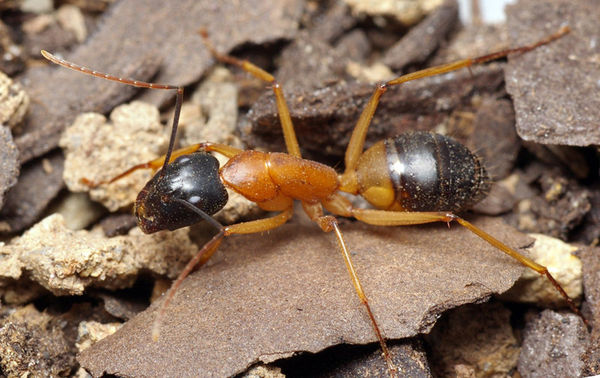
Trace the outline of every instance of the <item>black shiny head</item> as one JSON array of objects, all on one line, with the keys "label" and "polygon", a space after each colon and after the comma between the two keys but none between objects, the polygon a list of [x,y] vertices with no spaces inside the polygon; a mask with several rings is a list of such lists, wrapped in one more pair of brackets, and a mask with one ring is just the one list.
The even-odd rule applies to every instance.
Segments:
[{"label": "black shiny head", "polygon": [[219,164],[216,158],[205,152],[199,152],[179,157],[164,168],[164,172],[160,171],[148,182],[138,195],[134,211],[137,217],[139,226],[144,233],[152,233],[163,230],[174,230],[200,222],[204,218],[180,202],[180,200],[186,201],[208,215],[212,215],[224,207],[228,199],[228,194],[219,176]]}]

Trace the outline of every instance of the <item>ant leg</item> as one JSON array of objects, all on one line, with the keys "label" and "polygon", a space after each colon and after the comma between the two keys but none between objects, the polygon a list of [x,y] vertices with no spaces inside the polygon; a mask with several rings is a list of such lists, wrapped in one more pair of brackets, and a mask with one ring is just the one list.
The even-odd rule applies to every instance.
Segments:
[{"label": "ant leg", "polygon": [[305,211],[313,221],[315,221],[324,232],[330,232],[334,230],[339,249],[343,257],[349,274],[356,292],[361,302],[365,307],[375,333],[379,342],[391,377],[398,377],[398,372],[394,364],[392,359],[384,337],[377,322],[369,304],[367,297],[363,289],[357,274],[341,232],[337,221],[335,217],[328,215],[323,215],[323,210],[321,204],[310,204],[306,202],[301,202]]},{"label": "ant leg", "polygon": [[402,212],[367,209],[352,209],[352,216],[361,221],[369,224],[385,226],[395,226],[412,225],[439,222],[449,223],[455,221],[494,247],[515,259],[523,265],[546,277],[566,301],[570,309],[576,314],[582,318],[585,324],[590,325],[573,301],[550,273],[546,267],[537,263],[508,246],[476,226],[456,215],[448,212]]},{"label": "ant leg", "polygon": [[271,84],[275,95],[278,112],[284,136],[286,147],[289,154],[297,157],[301,157],[300,150],[287,104],[280,85],[272,75],[261,68],[246,60],[241,60],[232,56],[219,53],[215,48],[210,41],[206,30],[202,29],[199,32],[206,47],[216,60],[225,63],[237,66],[259,79]]},{"label": "ant leg", "polygon": [[387,91],[388,85],[386,83],[378,85],[362,113],[361,114],[353,131],[345,154],[345,171],[342,177],[346,176],[350,173],[354,173],[359,158],[363,150],[365,140],[368,128],[379,103],[380,97]]},{"label": "ant leg", "polygon": [[391,211],[372,209],[362,209],[354,208],[348,199],[338,194],[335,194],[323,202],[324,207],[332,213],[346,217],[353,217],[365,223],[374,225],[385,226],[395,226],[414,225],[437,222],[443,222],[449,224],[454,220],[494,247],[515,259],[523,265],[547,277],[547,278],[566,301],[570,309],[582,318],[587,326],[588,322],[562,287],[550,273],[546,267],[539,264],[498,240],[473,224],[450,212],[411,212]]},{"label": "ant leg", "polygon": [[555,33],[533,44],[501,51],[478,57],[465,59],[450,63],[428,68],[404,75],[384,83],[378,85],[362,113],[352,133],[351,138],[346,150],[345,157],[345,169],[344,173],[341,177],[341,184],[345,191],[352,193],[356,192],[357,185],[355,175],[355,169],[359,158],[363,150],[365,140],[368,128],[379,103],[380,98],[389,86],[397,85],[426,77],[438,75],[446,73],[474,65],[480,64],[499,59],[515,53],[524,53],[551,42],[570,32],[569,27],[565,26]]},{"label": "ant leg", "polygon": [[177,201],[186,206],[192,211],[200,215],[219,230],[217,234],[199,250],[199,252],[188,263],[171,286],[165,300],[161,305],[153,324],[152,335],[154,341],[158,340],[160,333],[160,324],[166,308],[173,298],[182,282],[194,269],[199,267],[206,263],[218,248],[225,237],[236,234],[247,234],[263,232],[274,229],[286,223],[293,214],[293,207],[288,208],[273,217],[244,222],[228,226],[223,226],[211,217],[188,202],[183,200]]},{"label": "ant leg", "polygon": [[[170,157],[169,163],[181,156],[190,154],[200,150],[216,152],[228,158],[230,158],[244,151],[227,145],[209,142],[204,142],[188,146],[174,151],[173,151]],[[93,188],[103,184],[110,184],[140,169],[152,169],[155,171],[164,166],[166,155],[163,156],[148,162],[136,165],[116,176],[111,179],[95,182],[82,177],[81,182],[90,187]]]}]

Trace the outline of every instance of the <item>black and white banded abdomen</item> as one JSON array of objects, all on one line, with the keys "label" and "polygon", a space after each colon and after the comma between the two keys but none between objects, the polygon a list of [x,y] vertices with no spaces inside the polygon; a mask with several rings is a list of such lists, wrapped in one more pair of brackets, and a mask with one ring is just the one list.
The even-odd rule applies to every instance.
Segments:
[{"label": "black and white banded abdomen", "polygon": [[489,178],[479,158],[466,147],[452,138],[438,134],[426,132],[411,132],[378,142],[363,153],[358,163],[357,174],[359,185],[359,193],[375,206],[382,209],[412,211],[445,211],[458,212],[468,208],[485,197],[489,188]]}]

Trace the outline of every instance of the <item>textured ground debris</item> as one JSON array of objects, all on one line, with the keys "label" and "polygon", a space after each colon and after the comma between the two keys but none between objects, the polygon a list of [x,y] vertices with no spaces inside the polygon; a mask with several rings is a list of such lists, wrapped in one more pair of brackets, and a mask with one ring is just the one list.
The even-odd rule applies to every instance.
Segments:
[{"label": "textured ground debris", "polygon": [[53,215],[46,218],[26,232],[23,236],[2,247],[0,265],[0,277],[5,283],[18,279],[24,274],[56,295],[81,295],[88,286],[102,287],[116,289],[131,286],[142,269],[174,278],[183,267],[186,261],[197,252],[197,247],[188,239],[188,228],[173,232],[164,232],[146,236],[138,229],[131,230],[130,237],[121,236],[107,239],[101,232],[73,231],[66,228],[61,215]]},{"label": "textured ground debris", "polygon": [[[293,36],[301,9],[299,0],[290,0],[273,3],[258,0],[242,3],[220,1],[216,7],[212,1],[193,1],[179,2],[177,7],[164,7],[164,1],[145,1],[143,8],[136,1],[123,1],[116,3],[112,10],[99,24],[99,29],[83,44],[66,58],[84,64],[93,64],[96,69],[142,80],[148,79],[156,74],[160,66],[160,74],[153,78],[160,82],[182,85],[198,80],[210,63],[210,59],[197,33],[200,26],[210,30],[215,43],[226,51],[239,44],[251,40],[257,43],[272,39]],[[97,111],[104,113],[131,96],[136,90],[112,83],[98,81],[60,69],[30,70],[24,77],[29,93],[36,93],[36,106],[32,106],[23,135],[16,140],[19,148],[27,153],[20,158],[25,161],[56,146],[61,132],[80,112]],[[147,93],[143,98],[156,105],[162,104],[166,98],[172,98],[174,93]],[[143,19],[153,22],[131,22]],[[120,40],[124,43],[113,43]]]},{"label": "textured ground debris", "polygon": [[395,71],[399,70],[410,64],[418,64],[426,61],[448,35],[456,25],[458,21],[458,5],[456,1],[446,1],[432,11],[428,16],[388,50],[383,58],[383,63]]},{"label": "textured ground debris", "polygon": [[217,67],[209,74],[193,94],[189,102],[184,103],[179,125],[182,133],[181,145],[190,145],[201,141],[210,140],[216,143],[224,143],[238,148],[242,147],[241,143],[234,135],[236,128],[238,113],[237,103],[238,89],[229,70],[223,67]]},{"label": "textured ground debris", "polygon": [[18,151],[15,145],[9,128],[5,126],[0,126],[0,209],[4,202],[4,195],[6,191],[16,184],[20,166],[18,162]]},{"label": "textured ground debris", "polygon": [[514,111],[511,102],[506,99],[500,99],[490,96],[481,98],[481,103],[477,109],[473,122],[470,147],[477,152],[486,164],[486,169],[494,182],[507,176],[512,169],[517,158],[520,148],[520,141],[514,129]]},{"label": "textured ground debris", "polygon": [[[257,360],[269,362],[295,351],[317,352],[342,340],[348,343],[362,343],[375,341],[371,327],[357,299],[333,240],[312,225],[289,224],[271,232],[268,238],[256,236],[239,236],[225,242],[210,267],[206,267],[188,278],[167,311],[162,327],[160,341],[152,342],[150,327],[156,312],[156,305],[126,324],[121,330],[83,352],[78,361],[96,377],[104,372],[121,375],[140,374],[164,374],[185,375],[200,371],[207,375],[231,375],[241,372]],[[488,297],[492,292],[505,291],[523,269],[508,258],[458,227],[450,231],[439,225],[428,226],[426,236],[417,228],[396,229],[368,227],[360,224],[343,225],[343,231],[373,308],[388,338],[408,337],[430,329],[441,312],[456,305]],[[517,235],[497,221],[483,218],[476,223],[485,229],[494,230],[498,237],[512,245],[528,245],[529,238]],[[166,362],[175,359],[188,361],[176,367]],[[482,255],[486,256],[486,265],[479,264]]]},{"label": "textured ground debris", "polygon": [[[64,303],[55,297],[47,302],[42,301],[21,307],[12,307],[3,305],[0,323],[0,368],[5,376],[25,376],[30,375],[42,377],[71,376],[75,373],[76,368],[75,355],[78,351],[77,344],[99,336],[101,332],[108,332],[116,319],[105,313],[96,305],[85,300],[78,303],[71,303],[69,308],[65,308]],[[42,306],[43,310],[37,309]]]},{"label": "textured ground debris", "polygon": [[[249,3],[221,2],[215,7],[212,1],[199,1],[179,2],[177,7],[164,8],[164,1],[147,1],[141,9],[136,1],[119,1],[98,23],[98,29],[71,54],[64,55],[74,61],[125,77],[133,77],[139,80],[154,79],[158,81],[183,85],[197,81],[210,65],[211,60],[196,32],[201,25],[213,32],[213,40],[225,51],[250,40],[256,43],[294,36],[302,4],[299,0],[273,3],[258,0]],[[27,162],[56,147],[62,130],[81,113],[90,111],[107,113],[139,91],[134,88],[94,79],[63,69],[36,66],[28,69],[20,78],[29,94],[34,96],[24,124],[15,138],[20,154],[20,162]],[[7,200],[9,209],[1,215],[8,227],[2,227],[3,231],[18,232],[39,220],[47,203],[36,198],[55,197],[62,188],[62,182],[42,186],[17,184],[16,193]],[[157,106],[173,96],[173,91],[145,94],[143,98]],[[42,162],[38,159],[31,162],[22,175],[39,176],[43,174]],[[66,47],[64,43],[55,44],[53,39],[35,46],[36,54],[42,48],[56,52]],[[41,27],[37,33],[51,34],[64,30]],[[131,22],[142,18],[153,22]],[[114,44],[122,39],[124,43]]]},{"label": "textured ground debris", "polygon": [[6,193],[4,205],[0,213],[0,231],[13,234],[29,227],[39,219],[50,203],[64,187],[63,174],[64,159],[60,151],[53,151],[39,160],[21,166],[20,174],[17,183]]},{"label": "textured ground debris", "polygon": [[[100,221],[107,233],[121,236],[106,238],[95,223],[107,210],[64,188],[62,154],[55,148],[62,129],[83,112],[107,113],[136,94],[154,106],[167,104],[173,92],[136,90],[33,61],[42,47],[97,69],[138,79],[189,85],[207,76],[195,92],[186,88],[181,144],[210,140],[245,148],[242,141],[277,152],[284,148],[271,90],[233,67],[234,81],[222,67],[208,70],[213,63],[195,31],[206,26],[217,48],[256,63],[274,73],[285,90],[304,155],[330,163],[338,169],[351,131],[376,82],[405,71],[516,46],[552,33],[567,21],[574,32],[551,45],[509,60],[513,66],[526,58],[555,67],[517,66],[507,80],[518,84],[517,109],[528,99],[550,98],[547,89],[525,89],[523,75],[542,83],[568,73],[576,84],[581,72],[596,73],[594,11],[581,2],[551,1],[532,13],[529,0],[515,5],[508,25],[463,27],[456,22],[456,1],[449,0],[431,13],[402,11],[414,20],[400,20],[390,12],[359,9],[355,2],[301,2],[183,2],[172,8],[154,0],[141,7],[136,1],[122,0],[100,18],[82,2],[34,11],[14,8],[0,15],[0,52],[0,66],[19,76],[32,99],[25,123],[12,128],[23,164],[18,183],[8,193],[0,217],[0,231],[16,237],[0,245],[0,289],[3,305],[0,315],[0,347],[11,358],[0,361],[2,373],[18,375],[31,370],[84,375],[73,356],[85,348],[79,362],[97,376],[105,371],[122,375],[154,374],[164,368],[164,375],[186,374],[176,370],[202,368],[219,375],[239,373],[264,362],[273,374],[316,376],[386,375],[386,367],[367,318],[355,294],[332,237],[296,218],[281,230],[228,240],[206,266],[186,281],[166,315],[161,341],[151,344],[149,327],[158,304],[135,316],[171,282],[158,276],[174,277],[211,231],[201,225],[185,231],[147,236],[131,228],[135,221],[128,207],[146,179],[109,191],[100,187],[96,192],[111,210],[121,209]],[[497,183],[476,212],[504,216],[522,230],[546,233],[566,241],[563,267],[572,266],[567,291],[576,298],[581,278],[573,250],[583,251],[584,310],[592,324],[591,343],[573,359],[548,358],[555,371],[598,373],[597,253],[576,243],[595,244],[599,237],[597,154],[591,150],[523,143],[515,136],[513,103],[504,86],[504,61],[444,76],[409,83],[386,92],[368,135],[368,143],[408,130],[427,129],[452,135],[480,154]],[[506,290],[524,268],[454,224],[449,232],[443,225],[391,229],[371,227],[344,221],[342,228],[373,308],[404,376],[427,376],[441,372],[463,375],[515,373],[521,333],[525,324],[535,324],[538,311],[531,306],[496,303],[459,309],[434,325],[447,309]],[[153,129],[143,136],[129,134],[118,121],[110,130],[102,115],[83,115],[96,123],[80,123],[83,132],[62,137],[80,150],[67,152],[67,182],[80,191],[80,178],[107,178],[155,157],[165,145],[155,108],[135,102],[115,110],[143,127],[141,119],[152,119]],[[561,106],[572,113],[569,134],[598,107],[590,94],[575,107],[553,99],[543,101],[541,109],[551,113]],[[509,245],[528,246],[532,241],[494,219],[465,216]],[[416,333],[431,331],[446,342],[461,338],[463,345],[438,354]],[[527,336],[525,346],[539,352],[558,335],[554,326],[542,336]],[[235,222],[251,209],[232,199],[220,222]],[[518,371],[524,376],[535,375],[537,358],[523,349]],[[563,333],[584,340],[581,326],[561,312]],[[555,291],[541,288],[529,302],[558,305]],[[67,228],[59,215],[52,215],[20,235],[41,217],[58,211],[70,220]],[[15,168],[17,159],[8,136],[6,149]],[[527,104],[516,118],[532,120]],[[167,126],[173,109],[162,111],[161,122]],[[123,110],[144,107],[146,116]],[[463,312],[469,321],[449,322]],[[39,315],[17,318],[11,315],[32,312]],[[421,20],[413,29],[401,23]],[[7,169],[7,184],[17,175]],[[124,328],[98,343],[125,322]],[[154,151],[143,156],[135,155],[151,147]],[[594,80],[581,87],[584,96]],[[13,340],[27,347],[16,351]],[[564,88],[553,89],[564,97]]]},{"label": "textured ground debris", "polygon": [[87,34],[88,27],[92,28],[96,21],[91,17],[87,17],[87,25],[79,8],[66,4],[57,8],[55,12],[48,12],[53,9],[35,11],[36,15],[24,21],[22,29],[23,33],[23,54],[29,58],[41,58],[40,49],[50,49],[53,51],[64,51],[75,46],[78,42],[82,42],[81,38]]},{"label": "textured ground debris", "polygon": [[72,230],[78,230],[87,228],[93,225],[106,214],[106,208],[96,202],[92,201],[87,193],[70,192],[61,196],[54,201],[50,208],[50,212],[61,214],[65,221],[66,227]]},{"label": "textured ground debris", "polygon": [[78,331],[78,337],[76,346],[80,352],[88,348],[95,343],[118,330],[122,324],[118,322],[104,324],[96,321],[84,321],[79,324]]},{"label": "textured ground debris", "polygon": [[[280,364],[286,372],[292,371],[299,376],[338,377],[353,377],[384,376],[388,374],[387,367],[381,356],[381,352],[378,346],[373,345],[342,345],[330,348],[316,355],[310,354],[302,354],[286,360]],[[423,343],[415,338],[390,342],[389,348],[400,376],[423,378],[428,378],[432,376],[428,365],[427,356]]]},{"label": "textured ground debris", "polygon": [[109,180],[133,166],[153,160],[164,152],[168,143],[168,131],[163,128],[159,119],[159,111],[154,106],[140,102],[134,102],[117,107],[111,112],[110,122],[100,113],[85,113],[78,116],[72,125],[66,129],[59,143],[65,154],[64,181],[72,192],[89,191],[93,200],[100,202],[110,210],[115,211],[134,202],[138,192],[152,176],[152,170],[141,170],[111,184],[104,184],[97,188],[91,189],[80,180],[84,178],[93,182]]},{"label": "textured ground debris", "polygon": [[[538,263],[545,266],[572,299],[578,300],[582,295],[582,262],[574,253],[580,248],[565,243],[560,240],[541,234],[528,234],[537,240],[529,251],[529,257]],[[546,278],[531,270],[526,270],[517,283],[506,295],[508,299],[519,302],[539,304],[543,306],[560,306],[564,300],[554,287]]]},{"label": "textured ground debris", "polygon": [[8,126],[12,128],[21,122],[26,112],[29,105],[29,97],[20,84],[14,82],[7,76],[4,73],[0,72],[0,124]]},{"label": "textured ground debris", "polygon": [[[600,144],[600,133],[596,123],[600,116],[600,99],[597,95],[600,78],[600,44],[597,43],[598,31],[596,20],[600,17],[600,9],[596,4],[583,0],[574,1],[566,0],[556,0],[540,3],[533,0],[527,0],[507,7],[507,19],[511,38],[515,44],[525,43],[530,38],[538,38],[543,35],[542,30],[557,29],[563,25],[568,25],[573,31],[562,40],[540,49],[539,54],[525,54],[510,60],[507,70],[507,89],[514,99],[517,119],[517,131],[523,139],[540,143],[584,146]],[[549,73],[547,80],[538,80],[536,74],[541,71]],[[530,30],[536,30],[535,34]]]},{"label": "textured ground debris", "polygon": [[23,70],[24,66],[23,54],[22,47],[15,43],[13,34],[8,26],[1,20],[0,21],[0,71],[8,75],[13,75]]},{"label": "textured ground debris", "polygon": [[582,358],[588,344],[589,336],[585,326],[580,318],[573,314],[565,313],[558,313],[551,310],[545,310],[538,316],[530,321],[525,328],[523,344],[519,358],[518,371],[523,377],[547,377],[551,376],[562,377],[571,377],[582,376],[584,365]]},{"label": "textured ground debris", "polygon": [[521,230],[534,233],[541,233],[565,240],[573,239],[585,243],[593,243],[595,232],[584,233],[582,228],[589,227],[593,228],[594,224],[585,221],[593,208],[591,202],[597,192],[583,186],[555,164],[541,164],[535,161],[524,170],[516,175],[516,185],[521,187],[525,184],[526,188],[520,189],[521,195],[516,204],[514,212],[507,217],[508,221]]},{"label": "textured ground debris", "polygon": [[[473,110],[472,102],[473,92],[496,94],[502,82],[503,73],[500,66],[492,64],[484,67],[474,67],[472,76],[468,71],[461,71],[443,76],[428,78],[404,84],[401,88],[390,88],[382,98],[377,112],[373,119],[367,138],[367,144],[411,130],[426,130],[447,129],[454,111],[459,113]],[[313,92],[297,91],[284,87],[290,107],[290,111],[300,144],[307,152],[307,156],[322,156],[325,150],[330,159],[337,162],[342,157],[357,119],[374,90],[374,84],[350,82],[342,82]],[[256,102],[249,113],[250,125],[242,130],[244,138],[250,146],[257,146],[273,151],[284,151],[280,124],[274,111],[275,105],[273,97],[266,94]]]},{"label": "textured ground debris", "polygon": [[519,357],[519,346],[509,322],[511,311],[500,303],[494,302],[481,305],[468,305],[450,311],[444,315],[430,334],[425,336],[426,342],[432,350],[435,376],[510,376]]},{"label": "textured ground debris", "polygon": [[[10,129],[12,129],[21,122],[27,110],[29,103],[29,97],[20,84],[16,83],[0,70],[0,172],[0,209],[4,202],[4,195],[10,188],[16,184],[19,173],[20,166],[18,161],[19,153],[13,140]],[[0,20],[0,34],[1,34],[5,27]],[[0,45],[2,41],[2,36],[0,35]]]},{"label": "textured ground debris", "polygon": [[582,358],[585,364],[584,371],[585,376],[600,375],[600,333],[599,329],[600,315],[600,308],[599,304],[600,292],[600,248],[587,248],[581,251],[580,255],[583,265],[583,281],[587,306],[588,306],[586,313],[592,322],[592,331],[590,335],[590,341],[586,350]]},{"label": "textured ground debris", "polygon": [[351,7],[354,13],[366,13],[372,16],[386,16],[395,17],[399,21],[407,25],[413,24],[421,20],[424,16],[443,3],[443,0],[391,1],[381,1],[377,2],[360,0],[345,0]]},{"label": "textured ground debris", "polygon": [[74,363],[75,356],[67,339],[56,318],[48,314],[38,312],[33,305],[29,305],[2,319],[0,326],[0,367],[3,373],[9,376],[35,375],[40,376],[61,376],[69,373]]}]

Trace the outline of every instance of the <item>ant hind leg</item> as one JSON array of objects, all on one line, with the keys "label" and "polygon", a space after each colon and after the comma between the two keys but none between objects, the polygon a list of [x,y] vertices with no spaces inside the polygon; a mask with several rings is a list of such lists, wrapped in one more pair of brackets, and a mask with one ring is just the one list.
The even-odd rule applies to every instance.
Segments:
[{"label": "ant hind leg", "polygon": [[439,222],[443,222],[448,224],[455,221],[494,247],[518,261],[522,265],[546,277],[565,300],[570,309],[576,314],[581,317],[586,325],[589,325],[588,321],[562,287],[551,274],[545,266],[539,264],[508,246],[473,224],[454,214],[449,212],[401,212],[380,210],[364,209],[353,209],[352,212],[354,217],[359,220],[369,224],[387,226],[393,226],[412,225]]}]

